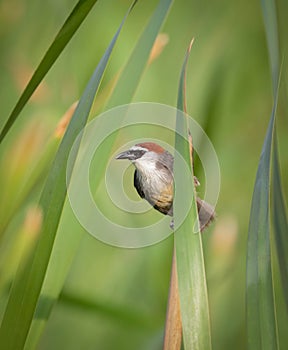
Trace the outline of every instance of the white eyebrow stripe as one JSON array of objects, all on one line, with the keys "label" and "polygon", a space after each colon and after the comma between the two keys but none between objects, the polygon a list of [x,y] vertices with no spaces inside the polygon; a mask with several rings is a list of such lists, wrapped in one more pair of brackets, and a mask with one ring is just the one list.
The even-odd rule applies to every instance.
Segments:
[{"label": "white eyebrow stripe", "polygon": [[145,151],[146,153],[147,150],[148,149],[140,146],[134,146],[130,148],[130,151]]}]

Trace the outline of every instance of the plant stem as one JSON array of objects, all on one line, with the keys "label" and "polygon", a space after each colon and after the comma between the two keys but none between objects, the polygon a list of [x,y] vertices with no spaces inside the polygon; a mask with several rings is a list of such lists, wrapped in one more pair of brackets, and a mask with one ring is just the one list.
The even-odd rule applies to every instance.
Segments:
[{"label": "plant stem", "polygon": [[166,320],[165,329],[163,350],[181,350],[182,332],[182,326],[180,308],[180,303],[178,287],[178,280],[176,262],[176,253],[174,248],[172,261],[172,265],[170,283],[170,287],[168,300]]}]

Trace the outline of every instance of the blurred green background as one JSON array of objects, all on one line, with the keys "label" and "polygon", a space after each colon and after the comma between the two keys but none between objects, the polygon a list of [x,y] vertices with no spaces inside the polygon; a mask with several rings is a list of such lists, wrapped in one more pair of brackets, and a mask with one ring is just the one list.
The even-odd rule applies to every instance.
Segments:
[{"label": "blurred green background", "polygon": [[[266,42],[260,1],[198,1],[179,0],[174,3],[162,31],[168,35],[169,41],[161,54],[147,67],[133,101],[151,101],[176,106],[179,75],[186,49],[191,37],[195,37],[189,64],[187,84],[188,113],[203,126],[215,146],[221,168],[221,189],[217,207],[217,220],[203,235],[212,328],[213,349],[244,349],[246,345],[245,324],[245,286],[246,242],[252,193],[259,158],[272,107],[272,91]],[[40,342],[38,349],[61,349],[65,346],[70,349],[160,349],[162,344],[169,284],[173,242],[172,236],[155,246],[135,250],[121,249],[105,245],[84,232],[77,253],[74,258],[61,295],[53,310]],[[49,154],[56,126],[65,112],[80,96],[96,64],[101,57],[129,6],[131,1],[102,0],[98,2],[34,95],[3,144],[0,155],[1,184],[0,215],[5,232],[0,251],[0,288],[0,312],[4,309],[11,280],[17,265],[18,248],[14,241],[25,231],[37,232],[37,213],[34,209],[45,177],[45,171],[21,207],[17,208],[17,199],[25,181],[29,181],[31,167]],[[1,82],[0,97],[1,109],[0,126],[4,125],[7,117],[52,40],[76,1],[52,1],[0,0],[0,70]],[[138,2],[123,29],[102,83],[103,89],[125,63],[155,6],[157,1],[147,0]],[[288,164],[287,121],[280,112],[278,120],[281,165],[283,170],[284,189],[288,190],[287,168]],[[82,229],[66,204],[59,232],[78,232]],[[280,299],[278,319],[288,322]],[[133,197],[132,179],[127,176],[127,187]],[[13,217],[7,227],[3,219],[9,215]],[[287,336],[279,324],[284,345]],[[200,181],[204,178],[197,163],[199,173]]]}]

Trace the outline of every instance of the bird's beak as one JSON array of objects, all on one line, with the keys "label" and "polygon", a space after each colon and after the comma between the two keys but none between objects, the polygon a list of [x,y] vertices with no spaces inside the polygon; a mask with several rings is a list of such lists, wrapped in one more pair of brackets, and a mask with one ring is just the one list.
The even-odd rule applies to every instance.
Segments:
[{"label": "bird's beak", "polygon": [[133,160],[134,158],[134,157],[133,153],[129,150],[122,152],[121,153],[117,155],[115,159],[126,159]]}]

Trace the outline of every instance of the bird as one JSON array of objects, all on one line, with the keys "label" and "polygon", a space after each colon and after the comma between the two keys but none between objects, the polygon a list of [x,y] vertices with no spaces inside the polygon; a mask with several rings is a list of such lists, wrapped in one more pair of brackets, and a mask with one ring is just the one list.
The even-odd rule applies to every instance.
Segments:
[{"label": "bird", "polygon": [[[144,142],[142,143],[138,143],[127,150],[120,153],[116,156],[117,160],[125,159],[130,160],[135,167],[134,178],[134,185],[140,197],[148,201],[148,203],[161,213],[173,217],[173,199],[174,185],[173,170],[174,158],[171,153],[159,145],[153,142]],[[201,232],[215,219],[215,210],[213,206],[198,197],[197,196],[196,200]],[[194,175],[194,185],[199,186],[200,184],[197,178]],[[170,225],[173,230],[174,227],[174,222],[173,219]]]}]

